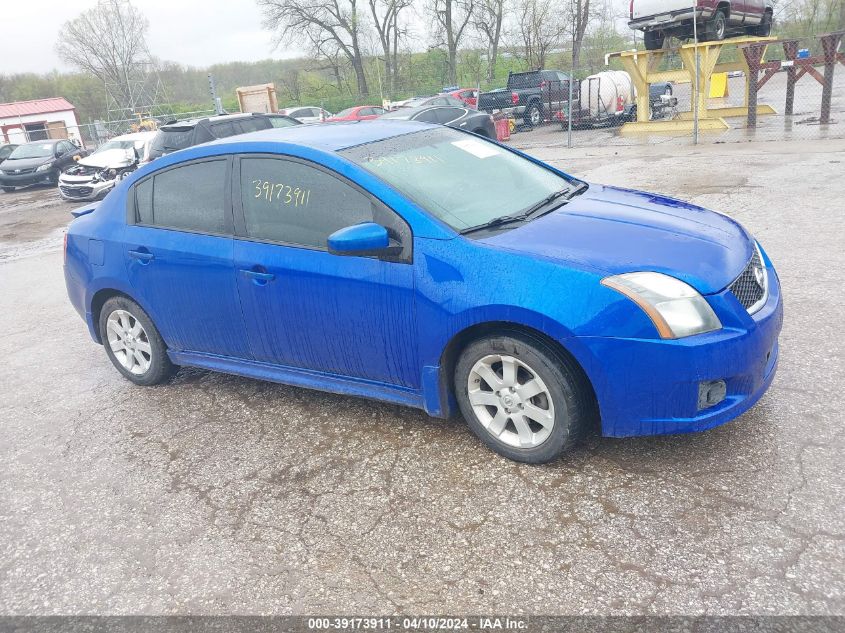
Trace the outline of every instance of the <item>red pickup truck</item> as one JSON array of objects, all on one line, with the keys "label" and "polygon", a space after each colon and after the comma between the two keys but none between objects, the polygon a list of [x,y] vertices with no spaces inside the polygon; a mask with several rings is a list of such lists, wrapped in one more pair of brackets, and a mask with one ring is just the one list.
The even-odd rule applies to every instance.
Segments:
[{"label": "red pickup truck", "polygon": [[645,49],[652,50],[662,48],[668,35],[687,40],[694,35],[693,23],[697,22],[699,41],[718,41],[735,35],[751,35],[764,37],[770,35],[773,19],[773,0],[653,0],[631,0],[629,27],[644,31]]}]

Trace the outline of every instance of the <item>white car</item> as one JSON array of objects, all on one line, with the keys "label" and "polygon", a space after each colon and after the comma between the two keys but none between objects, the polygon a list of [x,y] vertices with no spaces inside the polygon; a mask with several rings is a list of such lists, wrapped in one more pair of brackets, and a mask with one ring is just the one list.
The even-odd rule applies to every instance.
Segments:
[{"label": "white car", "polygon": [[94,200],[104,196],[121,180],[137,168],[140,163],[147,162],[151,141],[157,134],[156,130],[123,135],[113,138],[99,147],[90,155],[81,159],[74,165],[65,170],[60,176],[58,185],[61,196],[67,200]]},{"label": "white car", "polygon": [[319,107],[313,106],[288,107],[278,112],[293,118],[303,123],[319,123],[334,115],[329,112]]}]

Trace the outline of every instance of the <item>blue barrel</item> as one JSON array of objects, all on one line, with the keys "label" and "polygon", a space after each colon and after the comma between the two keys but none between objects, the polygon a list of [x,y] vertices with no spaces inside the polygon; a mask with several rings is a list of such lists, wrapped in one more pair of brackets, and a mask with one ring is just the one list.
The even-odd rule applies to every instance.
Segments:
[{"label": "blue barrel", "polygon": [[803,49],[799,49],[798,52],[798,58],[801,59],[806,59],[810,57],[810,53],[809,49],[805,48]]}]

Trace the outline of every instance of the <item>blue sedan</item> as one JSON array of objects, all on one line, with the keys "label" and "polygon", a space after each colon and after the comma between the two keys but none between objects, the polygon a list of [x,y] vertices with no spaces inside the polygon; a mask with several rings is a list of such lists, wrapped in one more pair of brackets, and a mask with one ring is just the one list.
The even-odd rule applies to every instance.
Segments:
[{"label": "blue sedan", "polygon": [[119,372],[138,386],[164,382],[178,366],[191,366],[408,405],[444,418],[459,411],[484,444],[506,457],[533,464],[553,460],[594,427],[609,437],[698,432],[737,418],[765,393],[775,374],[783,312],[777,276],[765,252],[741,225],[726,216],[667,197],[583,182],[514,150],[458,130],[416,122],[384,121],[276,129],[230,138],[170,154],[133,173],[100,203],[78,209],[65,240],[65,277],[70,300]]}]

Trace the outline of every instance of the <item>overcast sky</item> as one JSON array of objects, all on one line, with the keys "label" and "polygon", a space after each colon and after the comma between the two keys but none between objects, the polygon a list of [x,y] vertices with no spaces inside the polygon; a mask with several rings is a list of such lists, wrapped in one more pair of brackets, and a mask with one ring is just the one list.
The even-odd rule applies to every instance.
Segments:
[{"label": "overcast sky", "polygon": [[[220,62],[261,60],[270,57],[291,57],[283,49],[273,50],[272,34],[261,27],[262,16],[253,0],[145,0],[132,2],[146,14],[150,24],[148,42],[152,53],[159,58],[191,66],[204,67]],[[67,70],[54,52],[54,45],[61,26],[84,10],[96,5],[96,0],[0,0],[0,20],[2,24],[0,40],[0,73],[33,72],[47,72],[54,69]]]}]

